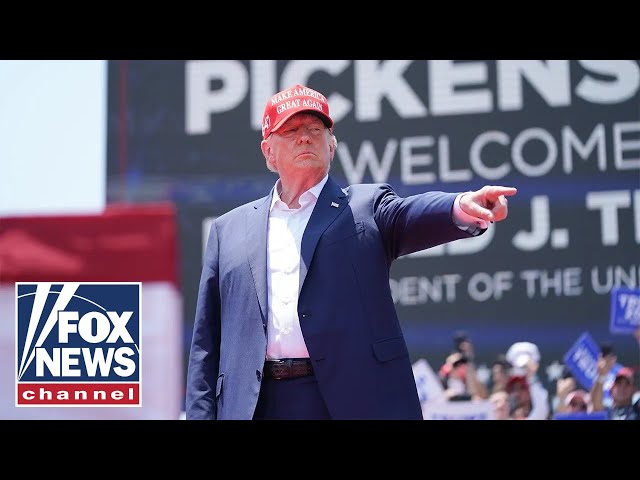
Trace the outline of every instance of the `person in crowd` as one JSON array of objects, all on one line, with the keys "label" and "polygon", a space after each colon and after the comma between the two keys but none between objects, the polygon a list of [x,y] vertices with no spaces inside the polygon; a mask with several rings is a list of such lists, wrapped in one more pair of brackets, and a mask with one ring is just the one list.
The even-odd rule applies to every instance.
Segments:
[{"label": "person in crowd", "polygon": [[606,411],[610,420],[640,420],[640,397],[634,397],[635,389],[634,372],[628,367],[622,367],[617,370],[612,384],[610,388],[610,394],[612,403],[609,407],[604,405],[604,384],[617,361],[617,356],[613,353],[606,355],[599,354],[597,364],[597,377],[592,386],[591,393],[591,399],[593,406],[593,411]]},{"label": "person in crowd", "polygon": [[506,390],[509,394],[510,414],[513,419],[544,420],[549,418],[550,411],[549,400],[549,393],[541,383],[537,374],[540,364],[540,353],[537,345],[530,342],[516,342],[510,346],[506,354],[507,361],[513,365],[510,378],[507,383]]},{"label": "person in crowd", "polygon": [[491,366],[489,382],[489,389],[491,393],[494,393],[506,390],[506,385],[509,379],[512,366],[510,362],[506,359],[506,355],[501,353],[496,357]]},{"label": "person in crowd", "polygon": [[553,397],[551,406],[553,413],[565,413],[568,409],[567,402],[567,398],[571,392],[575,391],[578,387],[575,377],[569,368],[565,365],[560,376],[555,383],[555,394]]},{"label": "person in crowd", "polygon": [[497,390],[490,394],[489,399],[493,405],[494,411],[494,420],[506,420],[510,419],[510,415],[509,394],[504,390]]},{"label": "person in crowd", "polygon": [[489,395],[485,385],[478,379],[474,363],[462,353],[458,352],[454,352],[448,356],[446,362],[440,370],[440,374],[443,385],[445,397],[449,400],[453,401],[462,400],[476,400],[487,399]]}]

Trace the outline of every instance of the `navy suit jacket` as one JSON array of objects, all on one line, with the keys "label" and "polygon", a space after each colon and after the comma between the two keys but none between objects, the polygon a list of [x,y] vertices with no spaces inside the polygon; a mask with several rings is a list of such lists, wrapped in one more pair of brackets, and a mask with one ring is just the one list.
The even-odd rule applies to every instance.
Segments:
[{"label": "navy suit jacket", "polygon": [[[452,208],[457,193],[430,192],[401,199],[388,184],[358,184],[342,189],[329,177],[318,199],[302,238],[298,311],[301,328],[323,398],[333,419],[423,419],[410,358],[395,309],[389,285],[389,271],[393,261],[400,256],[469,236],[452,222]],[[199,287],[186,385],[186,419],[251,419],[257,404],[266,352],[267,292],[267,227],[272,191],[268,196],[237,208],[215,219],[210,230]]]}]

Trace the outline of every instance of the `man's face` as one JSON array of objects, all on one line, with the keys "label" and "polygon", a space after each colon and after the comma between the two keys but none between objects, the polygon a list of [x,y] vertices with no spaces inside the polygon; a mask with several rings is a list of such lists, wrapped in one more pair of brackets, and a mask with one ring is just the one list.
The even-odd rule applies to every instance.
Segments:
[{"label": "man's face", "polygon": [[331,144],[332,139],[329,131],[320,118],[312,114],[306,113],[299,113],[288,119],[277,131],[272,133],[269,138],[262,143],[262,150],[270,166],[277,171],[281,178],[285,179],[312,176],[318,179],[322,178],[328,171],[334,153]]},{"label": "man's face", "polygon": [[616,405],[624,405],[630,403],[632,396],[634,392],[633,384],[627,378],[621,377],[617,377],[611,389],[611,396],[613,400]]},{"label": "man's face", "polygon": [[514,404],[519,406],[523,406],[527,405],[530,401],[530,393],[529,388],[527,384],[521,381],[516,381],[511,384],[507,390],[510,397],[510,401]]},{"label": "man's face", "polygon": [[503,365],[499,364],[492,365],[492,375],[494,383],[504,384],[508,381],[509,375],[508,371]]},{"label": "man's face", "polygon": [[495,418],[498,420],[507,419],[509,416],[509,409],[508,394],[504,391],[498,391],[490,396],[490,400],[494,408]]},{"label": "man's face", "polygon": [[586,402],[584,398],[576,396],[569,402],[568,411],[576,413],[579,412],[587,412],[588,408],[588,404]]}]

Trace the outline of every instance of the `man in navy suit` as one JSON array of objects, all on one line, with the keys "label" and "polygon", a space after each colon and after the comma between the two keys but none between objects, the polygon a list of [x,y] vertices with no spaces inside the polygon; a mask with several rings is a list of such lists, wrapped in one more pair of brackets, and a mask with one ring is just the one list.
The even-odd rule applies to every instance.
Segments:
[{"label": "man in navy suit", "polygon": [[186,419],[423,419],[409,355],[390,292],[389,269],[397,257],[445,243],[482,234],[489,224],[507,217],[507,197],[516,193],[515,187],[486,186],[476,191],[457,193],[432,192],[401,198],[386,184],[359,184],[341,188],[328,174],[337,144],[326,96],[299,84],[275,94],[267,102],[263,116],[261,148],[268,168],[279,177],[268,196],[236,208],[217,218],[210,229],[199,288],[187,377]]}]

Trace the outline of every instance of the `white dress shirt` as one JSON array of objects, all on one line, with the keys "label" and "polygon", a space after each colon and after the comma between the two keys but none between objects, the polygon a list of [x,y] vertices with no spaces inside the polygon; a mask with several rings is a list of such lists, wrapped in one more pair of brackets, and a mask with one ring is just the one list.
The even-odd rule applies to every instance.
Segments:
[{"label": "white dress shirt", "polygon": [[[274,360],[284,358],[308,358],[309,354],[303,337],[297,312],[298,296],[300,290],[299,279],[299,271],[301,255],[301,243],[303,234],[321,191],[328,179],[327,174],[320,182],[302,194],[299,199],[300,208],[295,209],[289,208],[287,204],[281,200],[278,192],[280,179],[276,183],[270,209],[268,223],[267,256],[268,319],[267,324],[267,345],[266,360]],[[459,206],[460,194],[456,199],[453,210],[454,221],[462,229],[474,234],[487,227],[486,222],[462,212]]]},{"label": "white dress shirt", "polygon": [[281,200],[278,191],[279,179],[276,183],[270,209],[268,222],[267,267],[268,309],[266,360],[285,358],[308,358],[309,354],[301,330],[297,310],[299,288],[299,271],[301,255],[301,243],[303,234],[321,191],[328,178],[327,174],[318,184],[303,193],[299,199],[300,208],[291,209]]}]

